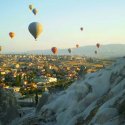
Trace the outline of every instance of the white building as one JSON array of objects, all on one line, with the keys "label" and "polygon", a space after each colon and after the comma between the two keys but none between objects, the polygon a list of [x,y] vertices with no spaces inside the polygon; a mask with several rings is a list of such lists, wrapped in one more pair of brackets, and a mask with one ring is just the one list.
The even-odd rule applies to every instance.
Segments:
[{"label": "white building", "polygon": [[36,81],[38,86],[41,85],[45,85],[46,83],[57,82],[57,78],[49,77],[42,76],[39,78],[34,80]]},{"label": "white building", "polygon": [[57,82],[57,78],[49,77],[47,79],[49,83],[52,82]]}]

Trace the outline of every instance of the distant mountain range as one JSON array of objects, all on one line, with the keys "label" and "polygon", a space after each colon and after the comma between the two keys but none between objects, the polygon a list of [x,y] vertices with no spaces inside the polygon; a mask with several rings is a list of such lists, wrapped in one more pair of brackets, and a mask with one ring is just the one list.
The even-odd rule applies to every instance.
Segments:
[{"label": "distant mountain range", "polygon": [[[77,48],[72,48],[72,51],[71,55],[76,55],[85,56],[93,57],[104,58],[119,57],[125,56],[125,44],[110,44],[106,45],[101,45],[99,49],[95,46],[94,45],[88,46],[84,46]],[[39,54],[50,55],[52,54],[51,50],[33,50],[25,52],[27,54]],[[70,55],[68,52],[68,49],[59,49],[58,55]],[[95,49],[97,52],[97,54],[95,54]]]}]

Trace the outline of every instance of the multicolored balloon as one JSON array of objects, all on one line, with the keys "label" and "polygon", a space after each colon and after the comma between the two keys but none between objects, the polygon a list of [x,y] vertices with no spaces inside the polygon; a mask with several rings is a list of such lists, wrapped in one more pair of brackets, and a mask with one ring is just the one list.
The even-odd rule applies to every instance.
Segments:
[{"label": "multicolored balloon", "polygon": [[35,16],[38,12],[38,11],[35,7],[32,11]]},{"label": "multicolored balloon", "polygon": [[38,22],[32,22],[29,26],[29,28],[28,26],[29,31],[34,38],[37,39],[39,35],[40,35],[43,30],[43,26]]}]

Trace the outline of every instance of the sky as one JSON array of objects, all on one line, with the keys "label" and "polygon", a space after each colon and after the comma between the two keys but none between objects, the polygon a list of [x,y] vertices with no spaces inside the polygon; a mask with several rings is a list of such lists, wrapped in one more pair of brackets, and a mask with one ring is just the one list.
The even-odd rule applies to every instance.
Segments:
[{"label": "sky", "polygon": [[[73,48],[77,43],[81,46],[94,45],[98,42],[101,44],[125,44],[125,9],[124,4],[125,6],[125,0],[1,0],[0,7],[0,44],[3,48],[3,52],[7,52],[18,51],[18,52],[32,50],[40,50],[51,49],[51,47],[55,46],[59,48]],[[40,22],[43,27],[43,31],[39,37],[36,42],[29,32],[28,29],[29,24],[33,22]],[[29,4],[31,4],[38,9],[38,13],[35,17],[29,9]],[[15,32],[16,36],[12,41],[9,36],[8,35],[10,31]],[[80,28],[81,27],[85,28],[81,33]]]}]

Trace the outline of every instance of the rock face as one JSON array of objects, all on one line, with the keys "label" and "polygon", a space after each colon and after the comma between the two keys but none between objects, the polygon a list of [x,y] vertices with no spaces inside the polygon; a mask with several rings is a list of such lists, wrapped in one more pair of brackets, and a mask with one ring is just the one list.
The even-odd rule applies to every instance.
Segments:
[{"label": "rock face", "polygon": [[3,90],[5,89],[0,88],[0,125],[7,125],[13,120],[17,117],[19,116],[19,114],[17,110],[17,105],[16,100],[13,94],[13,93],[8,90]]},{"label": "rock face", "polygon": [[115,63],[110,67],[108,67],[104,69],[94,73],[88,74],[85,76],[84,80],[78,81],[73,84],[66,90],[55,95],[52,95],[48,97],[48,101],[44,104],[42,101],[41,108],[39,103],[39,108],[37,108],[37,112],[31,115],[33,116],[29,117],[26,117],[19,121],[18,122],[19,125],[125,125],[125,58],[121,58]]}]

